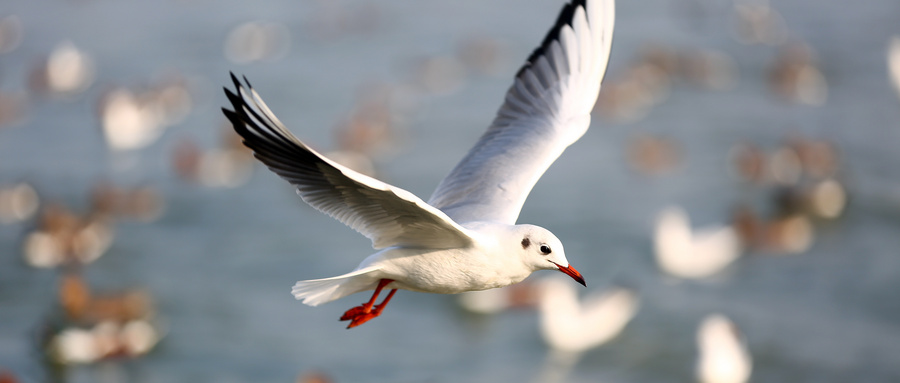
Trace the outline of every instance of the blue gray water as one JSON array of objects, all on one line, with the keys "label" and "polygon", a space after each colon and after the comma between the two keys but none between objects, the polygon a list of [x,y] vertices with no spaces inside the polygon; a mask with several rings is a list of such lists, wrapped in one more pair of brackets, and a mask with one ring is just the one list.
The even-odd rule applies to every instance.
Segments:
[{"label": "blue gray water", "polygon": [[[351,109],[359,86],[372,81],[400,82],[416,57],[451,54],[462,38],[482,35],[503,41],[509,54],[497,76],[475,76],[453,93],[421,96],[405,120],[406,146],[378,162],[381,178],[425,198],[480,134],[494,114],[515,70],[542,36],[557,12],[559,1],[527,3],[509,0],[388,2],[340,1],[341,6],[377,16],[374,26],[361,32],[318,36],[312,31],[327,2],[170,0],[152,2],[96,0],[12,0],[0,7],[0,15],[17,14],[26,28],[20,48],[0,57],[0,90],[25,90],[28,67],[63,39],[92,54],[97,66],[96,84],[75,99],[35,98],[23,123],[0,130],[0,182],[31,181],[45,200],[60,200],[84,208],[93,182],[107,178],[121,185],[155,185],[168,201],[165,214],[153,223],[120,222],[111,251],[85,271],[92,285],[107,290],[141,285],[154,295],[168,335],[152,353],[136,361],[72,369],[71,381],[188,382],[287,382],[308,371],[322,371],[338,382],[456,382],[527,381],[538,372],[546,354],[533,311],[510,312],[486,319],[462,314],[453,297],[399,292],[382,316],[351,331],[335,320],[362,295],[311,309],[294,301],[289,292],[293,281],[344,274],[371,251],[368,240],[301,203],[285,183],[258,166],[249,183],[236,189],[213,189],[178,181],[169,165],[174,143],[187,136],[213,147],[224,119],[219,111],[229,70],[247,75],[279,117],[301,137],[320,147],[333,145],[329,129]],[[637,123],[617,123],[596,117],[590,131],[551,167],[532,193],[519,220],[551,228],[565,244],[568,256],[594,290],[618,281],[639,289],[643,308],[618,339],[586,354],[569,377],[576,382],[682,382],[692,380],[695,327],[707,313],[724,312],[742,328],[754,359],[753,382],[900,382],[900,197],[900,101],[888,82],[884,51],[891,35],[900,34],[900,3],[890,0],[862,2],[795,0],[772,2],[794,36],[813,46],[829,86],[828,101],[819,107],[787,104],[769,93],[764,80],[777,48],[738,44],[730,32],[730,2],[721,0],[620,1],[609,78],[620,76],[642,45],[651,41],[673,47],[717,49],[734,57],[741,74],[736,88],[716,93],[676,84],[668,98]],[[729,146],[744,140],[773,148],[790,132],[833,141],[842,152],[842,171],[851,199],[844,217],[819,231],[811,250],[797,256],[747,256],[712,281],[680,282],[663,276],[653,261],[651,236],[655,214],[670,203],[684,205],[700,225],[724,222],[735,203],[766,194],[729,176],[725,160]],[[0,368],[12,371],[25,382],[45,381],[35,340],[41,322],[53,308],[57,273],[29,268],[20,259],[20,242],[29,225],[0,227]],[[148,148],[121,157],[110,154],[103,143],[94,109],[100,93],[114,85],[137,87],[168,71],[181,72],[193,80],[196,106],[189,116]],[[237,24],[253,20],[278,21],[288,26],[292,49],[281,59],[250,64],[233,64],[222,54],[225,37]],[[662,134],[681,143],[686,161],[674,174],[651,178],[634,174],[625,163],[625,143],[636,133]]]}]

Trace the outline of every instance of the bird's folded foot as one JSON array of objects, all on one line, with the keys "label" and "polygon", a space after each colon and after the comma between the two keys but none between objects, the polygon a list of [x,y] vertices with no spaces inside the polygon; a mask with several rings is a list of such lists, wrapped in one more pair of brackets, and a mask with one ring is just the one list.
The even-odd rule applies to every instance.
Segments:
[{"label": "bird's folded foot", "polygon": [[[352,328],[360,325],[380,315],[389,298],[382,302],[382,304],[376,305],[371,309],[364,307],[366,305],[355,307],[349,310],[341,317],[341,321],[351,320],[351,322],[347,328]],[[391,297],[396,290],[392,290],[388,297]]]},{"label": "bird's folded foot", "polygon": [[349,329],[360,325],[368,321],[373,318],[377,317],[381,313],[371,312],[366,313],[360,313],[357,315],[351,317],[347,317],[347,319],[343,319],[344,317],[340,320],[351,320],[351,323],[346,328]]},{"label": "bird's folded foot", "polygon": [[396,292],[396,289],[392,289],[385,299],[380,303],[382,304],[374,305],[374,303],[383,288],[394,280],[386,279],[382,279],[379,283],[371,299],[367,302],[359,306],[353,307],[345,312],[340,319],[340,321],[351,321],[347,328],[352,328],[360,325],[375,317],[379,316],[384,308]]},{"label": "bird's folded foot", "polygon": [[371,306],[361,305],[352,308],[348,310],[344,313],[340,319],[340,321],[354,320],[356,318],[362,315],[365,315],[371,312]]}]

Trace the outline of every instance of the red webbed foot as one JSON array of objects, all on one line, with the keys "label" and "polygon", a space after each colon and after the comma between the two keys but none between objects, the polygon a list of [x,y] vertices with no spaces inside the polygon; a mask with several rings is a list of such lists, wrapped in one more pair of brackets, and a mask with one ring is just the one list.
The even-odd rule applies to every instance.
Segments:
[{"label": "red webbed foot", "polygon": [[380,315],[381,312],[395,293],[397,289],[392,289],[382,303],[378,305],[373,305],[381,291],[385,286],[394,281],[389,279],[381,279],[371,299],[362,305],[351,308],[344,313],[340,319],[340,321],[351,321],[347,328],[352,328],[360,325]]}]

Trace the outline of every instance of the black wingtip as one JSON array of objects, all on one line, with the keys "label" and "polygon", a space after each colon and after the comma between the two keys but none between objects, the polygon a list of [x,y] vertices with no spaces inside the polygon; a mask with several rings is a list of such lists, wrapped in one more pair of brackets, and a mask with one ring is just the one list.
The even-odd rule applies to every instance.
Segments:
[{"label": "black wingtip", "polygon": [[[239,115],[233,110],[228,109],[224,107],[221,108],[221,109],[223,113],[226,117],[232,124],[236,126],[241,125],[243,124],[241,120]],[[235,129],[238,130],[240,129]]]},{"label": "black wingtip", "polygon": [[572,21],[575,11],[580,7],[587,9],[586,0],[573,0],[564,5],[557,18],[555,23],[544,38],[541,43],[528,57],[523,65],[515,75],[518,77],[549,49],[551,44],[559,38],[559,33],[564,26],[571,26]]},{"label": "black wingtip", "polygon": [[263,111],[259,110],[259,104],[254,97],[246,97],[247,89],[253,90],[244,75],[244,85],[234,73],[229,72],[235,89],[223,88],[226,96],[232,108],[223,107],[222,112],[232,125],[235,132],[243,138],[244,145],[253,150],[258,159],[262,155],[267,156],[272,155],[277,156],[291,153],[296,154],[298,148],[302,150],[302,144],[287,131],[279,127],[274,116],[269,116]]},{"label": "black wingtip", "polygon": [[242,87],[238,79],[232,71],[228,71],[234,86],[234,90],[230,89],[226,86],[223,86],[223,89],[230,102],[232,103],[233,107],[237,108],[237,103],[236,105],[235,100],[241,98],[237,95],[241,92]]},{"label": "black wingtip", "polygon": [[[236,93],[230,89],[224,88],[225,93],[235,112],[239,111],[244,104],[245,104],[241,96]],[[240,88],[238,88],[237,91],[240,92]]]},{"label": "black wingtip", "polygon": [[232,71],[228,71],[235,88],[230,90],[227,86],[223,86],[224,92],[230,104],[232,109],[225,107],[221,108],[222,112],[232,125],[234,130],[243,138],[244,145],[250,147],[246,140],[249,133],[247,125],[249,117],[244,115],[248,112],[245,111],[246,103],[241,95],[243,87],[238,78]]}]

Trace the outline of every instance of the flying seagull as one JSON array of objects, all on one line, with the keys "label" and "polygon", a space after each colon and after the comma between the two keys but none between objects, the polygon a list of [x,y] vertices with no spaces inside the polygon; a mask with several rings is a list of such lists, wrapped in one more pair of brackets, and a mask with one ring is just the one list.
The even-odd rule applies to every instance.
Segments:
[{"label": "flying seagull", "polygon": [[[295,298],[312,307],[362,291],[375,290],[370,300],[345,312],[340,321],[350,321],[348,328],[355,327],[379,315],[398,289],[447,294],[496,288],[518,283],[535,271],[545,269],[562,271],[584,286],[583,276],[567,262],[561,241],[546,228],[516,222],[527,195],[543,173],[562,152],[586,132],[608,62],[614,22],[614,0],[574,0],[564,6],[551,30],[518,72],[492,124],[465,157],[438,186],[427,203],[410,192],[359,173],[326,158],[296,138],[270,110],[245,78],[243,84],[232,74],[235,90],[224,89],[233,109],[222,110],[258,160],[297,188],[297,193],[308,204],[368,237],[378,251],[364,259],[354,271],[334,277],[296,282],[291,292]],[[391,289],[380,305],[375,303],[383,289]]]}]

